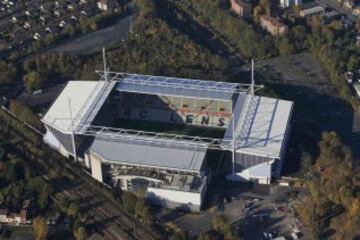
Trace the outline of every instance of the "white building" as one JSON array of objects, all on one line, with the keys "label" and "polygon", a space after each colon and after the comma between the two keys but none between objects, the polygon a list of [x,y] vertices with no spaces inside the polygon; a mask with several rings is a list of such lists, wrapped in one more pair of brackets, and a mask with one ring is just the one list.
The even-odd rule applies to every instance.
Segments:
[{"label": "white building", "polygon": [[315,6],[307,8],[301,10],[299,14],[301,15],[299,16],[306,18],[316,15],[323,15],[325,12],[325,8],[319,5],[318,5],[316,6]]},{"label": "white building", "polygon": [[[280,175],[290,128],[290,120],[293,102],[258,96],[251,93],[251,87],[243,84],[120,73],[101,74],[106,81],[69,81],[42,120],[47,130],[44,141],[64,155],[84,162],[95,179],[125,190],[135,191],[143,189],[148,200],[156,204],[173,208],[184,208],[197,211],[201,208],[213,170],[207,165],[213,150],[222,153],[220,161],[230,162],[229,169],[225,169],[227,178],[236,181],[246,181],[251,180],[264,184],[269,184],[273,178]],[[173,132],[172,126],[195,129],[201,127],[201,133],[214,130],[220,137],[208,136],[196,136],[189,134]],[[161,129],[170,128],[171,132],[154,132],[140,127],[153,124]],[[123,122],[131,125],[126,127]]]},{"label": "white building", "polygon": [[302,4],[302,0],[280,0],[280,7],[285,8],[291,7],[293,6],[297,6]]}]

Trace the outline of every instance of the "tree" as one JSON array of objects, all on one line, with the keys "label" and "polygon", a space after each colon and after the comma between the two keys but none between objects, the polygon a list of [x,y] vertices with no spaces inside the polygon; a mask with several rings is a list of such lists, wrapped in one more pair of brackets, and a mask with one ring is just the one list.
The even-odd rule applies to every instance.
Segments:
[{"label": "tree", "polygon": [[258,20],[260,16],[261,14],[262,16],[265,12],[264,8],[260,5],[258,5],[254,8],[253,13],[255,20]]},{"label": "tree", "polygon": [[86,229],[83,226],[79,227],[80,228],[74,230],[74,236],[76,239],[77,240],[83,240],[87,239],[87,234]]},{"label": "tree", "polygon": [[289,38],[285,37],[282,37],[279,42],[279,53],[282,55],[287,55],[295,53],[295,49],[293,45],[290,43]]},{"label": "tree", "polygon": [[188,238],[185,232],[181,230],[177,231],[176,231],[171,234],[169,238],[169,240],[184,240],[188,239]]},{"label": "tree", "polygon": [[78,215],[79,211],[79,205],[73,202],[73,203],[70,204],[68,208],[68,214],[75,217],[76,216]]},{"label": "tree", "polygon": [[353,71],[357,69],[359,65],[359,58],[357,56],[353,55],[349,57],[348,61],[346,67],[347,65],[347,70],[349,71]]},{"label": "tree", "polygon": [[358,196],[358,191],[360,184],[358,180],[360,175],[359,168],[355,167],[350,149],[342,143],[340,139],[335,132],[326,132],[322,134],[322,139],[319,143],[319,147],[320,153],[311,171],[312,175],[311,180],[307,182],[307,187],[310,193],[305,202],[296,207],[298,212],[304,223],[310,227],[313,239],[319,239],[325,234],[328,227],[331,227],[335,232],[332,238],[337,239],[356,239],[360,234],[360,229],[357,227],[360,221],[359,217],[360,213],[360,202]]},{"label": "tree", "polygon": [[271,4],[270,0],[260,0],[260,5],[264,8],[266,15],[270,16],[271,14]]},{"label": "tree", "polygon": [[25,75],[24,78],[26,88],[29,92],[33,92],[33,91],[42,87],[43,81],[42,76],[36,71],[32,71]]},{"label": "tree", "polygon": [[217,232],[209,232],[207,233],[200,233],[197,238],[197,240],[220,240],[223,238],[218,234],[215,233]]},{"label": "tree", "polygon": [[14,113],[21,119],[27,122],[36,128],[41,129],[42,124],[41,123],[38,116],[34,114],[30,108],[23,104],[17,101],[13,100],[10,101],[10,107],[9,105],[10,110]]},{"label": "tree", "polygon": [[12,65],[8,64],[4,61],[0,61],[0,73],[1,71],[0,78],[0,86],[9,85],[7,84],[15,83],[16,74],[16,70]]},{"label": "tree", "polygon": [[37,218],[33,219],[33,226],[35,238],[37,240],[45,240],[47,237],[48,231],[48,227],[46,223],[46,220],[42,217],[35,217]]},{"label": "tree", "polygon": [[290,33],[292,41],[295,42],[295,46],[298,51],[306,48],[307,46],[306,41],[307,35],[307,31],[305,27],[301,25],[296,25],[291,29]]},{"label": "tree", "polygon": [[234,239],[232,231],[231,226],[228,222],[224,215],[216,215],[213,220],[212,222],[212,226],[214,230],[218,232],[224,236],[224,238],[229,239]]},{"label": "tree", "polygon": [[122,197],[121,195],[123,205],[126,211],[130,213],[134,213],[135,209],[135,206],[137,201],[137,197],[133,193],[126,191],[124,193],[123,191]]}]

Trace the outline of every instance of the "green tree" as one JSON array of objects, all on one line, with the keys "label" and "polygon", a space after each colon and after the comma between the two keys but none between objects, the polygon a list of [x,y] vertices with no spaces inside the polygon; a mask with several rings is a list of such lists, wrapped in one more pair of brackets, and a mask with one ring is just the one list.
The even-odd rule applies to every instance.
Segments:
[{"label": "green tree", "polygon": [[287,55],[295,53],[295,49],[293,45],[290,42],[289,38],[287,37],[282,37],[279,42],[279,53],[282,55]]},{"label": "green tree", "polygon": [[197,240],[221,240],[222,238],[221,236],[213,232],[209,232],[211,233],[200,233],[197,238]]},{"label": "green tree", "polygon": [[10,110],[14,113],[21,119],[27,122],[33,126],[39,129],[41,129],[42,124],[41,123],[39,117],[35,114],[34,114],[30,108],[23,104],[15,100],[11,100],[10,103],[10,107],[9,105]]},{"label": "green tree", "polygon": [[127,212],[133,213],[135,212],[135,208],[137,200],[137,196],[132,193],[127,191],[124,191],[121,197],[122,198],[122,202],[124,207]]},{"label": "green tree", "polygon": [[185,232],[180,230],[179,231],[175,231],[170,235],[169,240],[187,240],[188,238]]},{"label": "green tree", "polygon": [[0,61],[0,73],[1,71],[0,78],[0,86],[8,85],[16,82],[16,69],[10,64],[8,64],[4,61]]},{"label": "green tree", "polygon": [[67,213],[72,216],[74,216],[74,217],[78,215],[79,211],[79,206],[78,204],[73,202],[74,203],[72,203],[69,205]]},{"label": "green tree", "polygon": [[307,42],[306,44],[307,35],[307,31],[305,27],[301,25],[297,25],[292,28],[291,29],[290,33],[292,41],[295,42],[295,47],[298,51],[303,49],[307,48]]},{"label": "green tree", "polygon": [[349,57],[346,67],[347,67],[347,70],[352,71],[356,70],[358,68],[359,64],[359,58],[357,56],[353,55]]}]

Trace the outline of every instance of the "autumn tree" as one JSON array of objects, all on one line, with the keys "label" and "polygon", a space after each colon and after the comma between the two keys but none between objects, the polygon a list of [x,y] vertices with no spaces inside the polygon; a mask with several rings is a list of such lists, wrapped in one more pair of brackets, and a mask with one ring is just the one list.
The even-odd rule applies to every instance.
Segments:
[{"label": "autumn tree", "polygon": [[343,144],[335,132],[328,132],[322,134],[322,139],[319,144],[319,149],[320,153],[316,161],[316,163],[310,171],[312,178],[307,184],[309,195],[305,201],[297,206],[297,210],[306,225],[311,227],[313,239],[321,238],[326,234],[326,230],[330,227],[335,230],[334,239],[355,239],[360,236],[360,229],[354,226],[359,225],[360,221],[360,203],[359,198],[360,180],[360,172],[358,167],[354,164],[352,154],[349,148]]},{"label": "autumn tree", "polygon": [[271,1],[269,0],[260,0],[260,4],[263,8],[265,11],[266,15],[270,16],[271,14]]},{"label": "autumn tree", "polygon": [[47,238],[48,232],[48,227],[45,219],[43,218],[45,217],[35,217],[37,218],[33,219],[33,226],[35,238],[35,240],[44,240]]},{"label": "autumn tree", "polygon": [[216,215],[213,220],[212,222],[212,226],[214,230],[221,234],[226,239],[232,239],[234,238],[231,226],[228,221],[224,215]]},{"label": "autumn tree", "polygon": [[74,236],[76,240],[83,240],[87,239],[87,234],[86,229],[82,226],[80,227],[79,228],[74,230]]},{"label": "autumn tree", "polygon": [[74,216],[74,217],[78,215],[79,211],[79,206],[78,204],[73,202],[73,203],[70,204],[68,208],[68,211],[67,211],[69,215]]}]

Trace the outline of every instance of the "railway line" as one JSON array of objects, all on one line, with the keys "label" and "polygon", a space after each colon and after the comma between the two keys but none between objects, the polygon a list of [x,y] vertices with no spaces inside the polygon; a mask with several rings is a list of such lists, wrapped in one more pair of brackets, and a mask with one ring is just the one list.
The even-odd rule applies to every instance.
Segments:
[{"label": "railway line", "polygon": [[[160,239],[155,234],[148,230],[139,222],[123,210],[111,203],[91,186],[91,182],[85,174],[79,174],[72,169],[68,169],[78,180],[69,184],[65,185],[57,183],[40,167],[33,167],[42,177],[60,191],[60,194],[73,201],[78,201],[80,204],[80,210],[82,204],[91,204],[85,212],[85,215],[91,218],[94,228],[103,235],[104,239],[114,240],[117,239],[147,239],[151,240]],[[0,118],[0,124],[6,124],[8,133],[16,135],[24,141],[18,141],[16,147],[19,154],[24,153],[23,149],[27,149],[28,146],[24,143],[29,141],[23,134]],[[8,108],[6,112],[2,107],[3,112],[13,119],[20,122],[33,131],[35,131],[24,121],[23,121],[13,114],[9,114]],[[39,164],[35,157],[31,158],[24,156],[31,161],[33,161],[34,166],[38,166]],[[82,202],[83,199],[90,199],[90,201]]]}]

